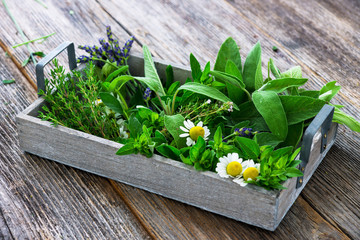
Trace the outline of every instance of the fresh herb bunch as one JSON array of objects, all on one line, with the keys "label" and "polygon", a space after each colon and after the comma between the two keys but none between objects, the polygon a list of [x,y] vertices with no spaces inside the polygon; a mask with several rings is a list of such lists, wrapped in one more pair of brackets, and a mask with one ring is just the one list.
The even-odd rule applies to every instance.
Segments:
[{"label": "fresh herb bunch", "polygon": [[101,88],[101,82],[97,79],[95,71],[95,65],[90,61],[83,72],[76,71],[72,71],[72,75],[69,73],[65,74],[65,69],[59,65],[55,58],[53,62],[55,68],[51,70],[50,78],[45,80],[45,91],[41,90],[39,94],[43,96],[48,105],[43,106],[43,110],[39,113],[40,118],[50,121],[55,125],[61,125],[108,139],[117,140],[119,137],[119,128],[114,113],[103,104],[98,98]]},{"label": "fresh herb bunch", "polygon": [[[296,167],[302,160],[295,160],[300,150],[298,146],[307,125],[316,115],[326,103],[330,105],[330,101],[341,88],[333,82],[328,83],[320,91],[308,90],[301,88],[307,81],[302,75],[300,66],[282,72],[276,67],[272,59],[268,62],[268,77],[263,79],[261,59],[261,47],[259,42],[254,46],[242,65],[239,48],[233,38],[229,38],[221,45],[213,70],[208,62],[203,69],[194,55],[190,53],[191,78],[175,80],[172,66],[166,68],[166,79],[160,79],[149,49],[143,45],[145,77],[130,76],[126,60],[128,51],[122,49],[122,54],[117,55],[118,47],[117,41],[114,48],[109,47],[115,43],[109,27],[107,32],[109,44],[101,40],[103,50],[98,55],[96,48],[84,47],[91,55],[88,60],[98,60],[100,56],[105,64],[102,68],[103,73],[108,63],[112,67],[97,84],[98,91],[89,95],[90,88],[77,89],[84,98],[90,98],[87,104],[100,97],[107,110],[99,109],[102,114],[111,111],[115,112],[116,120],[113,114],[102,115],[106,121],[110,121],[112,126],[118,121],[117,130],[122,137],[109,138],[124,144],[117,152],[118,155],[134,154],[139,153],[149,157],[156,153],[192,166],[198,170],[216,171],[220,177],[229,178],[242,186],[249,183],[258,185],[268,189],[283,189],[281,183],[288,178],[302,176],[302,172]],[[341,106],[333,105],[335,109],[333,121],[345,124],[353,130],[360,132],[360,123],[340,110]],[[59,106],[58,112],[62,113],[62,105],[67,106],[62,98],[55,94],[56,100],[55,106]],[[58,120],[57,113],[49,109],[43,119]],[[75,115],[69,115],[69,122],[75,122],[80,118]],[[125,56],[124,62],[118,60],[120,56]],[[84,129],[94,135],[93,129]],[[61,82],[65,87],[69,83]],[[48,96],[50,101],[55,100]]]}]

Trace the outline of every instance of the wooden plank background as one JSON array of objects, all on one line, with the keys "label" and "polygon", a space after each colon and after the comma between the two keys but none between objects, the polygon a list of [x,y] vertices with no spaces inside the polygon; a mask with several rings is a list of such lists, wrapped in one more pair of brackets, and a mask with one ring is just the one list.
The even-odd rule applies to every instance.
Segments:
[{"label": "wooden plank background", "polygon": [[[0,10],[0,80],[15,78],[16,83],[8,85],[0,84],[0,232],[0,239],[108,239],[112,238],[139,239],[153,238],[160,239],[354,239],[360,239],[360,163],[360,135],[340,126],[337,141],[276,231],[270,232],[238,222],[137,189],[21,152],[19,148],[14,120],[16,114],[21,111],[36,98],[34,64],[21,68],[21,62],[29,55],[26,47],[11,49],[12,45],[23,41],[2,4]],[[296,64],[302,66],[305,76],[309,78],[308,87],[318,89],[327,82],[337,80],[343,88],[334,102],[345,105],[345,111],[360,119],[360,69],[360,2],[355,0],[333,1],[230,0],[146,1],[83,0],[73,1],[44,0],[47,9],[35,1],[6,0],[7,5],[28,39],[32,39],[55,32],[57,33],[42,44],[31,44],[32,49],[47,53],[67,39],[77,44],[96,44],[98,37],[105,37],[105,25],[111,25],[116,37],[124,41],[134,34],[137,40],[132,51],[141,52],[141,44],[147,44],[154,55],[167,61],[188,65],[190,51],[204,64],[210,60],[213,65],[220,44],[230,35],[240,44],[242,58],[257,41],[261,41],[263,49],[263,65],[265,74],[266,62],[271,56],[282,71]],[[278,46],[279,52],[272,51],[272,46]],[[58,58],[65,64],[65,54]]]}]

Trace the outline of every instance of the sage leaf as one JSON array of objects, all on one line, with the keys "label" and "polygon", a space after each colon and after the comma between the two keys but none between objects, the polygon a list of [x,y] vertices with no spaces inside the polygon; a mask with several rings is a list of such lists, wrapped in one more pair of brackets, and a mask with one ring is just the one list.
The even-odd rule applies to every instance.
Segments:
[{"label": "sage leaf", "polygon": [[289,125],[293,125],[311,118],[317,115],[317,114],[325,104],[326,102],[322,100],[309,97],[305,96],[287,96],[283,95],[285,96],[279,96],[286,114],[287,120]]},{"label": "sage leaf", "polygon": [[246,59],[244,64],[243,75],[243,81],[246,86],[246,90],[247,89],[251,92],[261,87],[263,83],[262,71],[261,66],[261,46],[259,41],[251,50],[248,55]]},{"label": "sage leaf", "polygon": [[351,116],[348,115],[339,109],[337,108],[336,107],[334,113],[333,118],[333,122],[335,122],[346,125],[347,126],[353,131],[360,132],[360,124],[356,119]]},{"label": "sage leaf", "polygon": [[248,101],[244,103],[240,105],[239,104],[240,111],[234,111],[231,116],[236,122],[249,121],[250,121],[250,125],[257,131],[269,131],[269,129],[264,119],[258,111],[252,101]]},{"label": "sage leaf", "polygon": [[270,91],[257,91],[252,94],[254,104],[259,113],[261,114],[270,130],[273,134],[283,140],[286,138],[288,131],[288,123],[286,115],[281,101],[279,97],[276,92]]},{"label": "sage leaf", "polygon": [[246,88],[245,87],[244,83],[238,78],[235,76],[231,74],[214,70],[215,71],[210,71],[210,74],[217,78],[215,79],[223,83],[227,83],[232,85],[237,88],[242,89]]},{"label": "sage leaf", "polygon": [[[189,82],[179,87],[177,91],[183,90],[187,90],[195,93],[207,96],[210,98],[226,103],[227,102],[232,102],[231,99],[218,90],[212,87],[198,83],[194,82]],[[238,106],[235,104],[233,104],[234,109],[239,110]]]},{"label": "sage leaf", "polygon": [[304,122],[299,122],[299,123],[291,125],[288,128],[288,134],[286,138],[278,147],[293,146],[295,149],[299,143],[302,137],[304,128]]},{"label": "sage leaf", "polygon": [[270,69],[273,74],[275,78],[280,78],[281,71],[280,73],[280,71],[275,65],[272,58],[270,58],[269,63],[269,65]]},{"label": "sage leaf", "polygon": [[115,77],[124,72],[128,70],[129,68],[129,66],[127,65],[124,66],[116,70],[110,74],[108,76],[105,81],[106,82],[111,82]]},{"label": "sage leaf", "polygon": [[168,89],[174,81],[174,74],[173,69],[171,65],[168,65],[165,71],[166,75],[166,89]]},{"label": "sage leaf", "polygon": [[281,139],[273,134],[268,132],[260,132],[262,133],[257,133],[254,138],[254,139],[260,147],[261,146],[271,146],[275,148],[276,146],[282,142],[282,139]]},{"label": "sage leaf", "polygon": [[145,44],[143,47],[144,63],[144,67],[145,77],[136,77],[136,79],[142,82],[147,85],[150,89],[156,92],[160,96],[164,96],[165,94],[161,81],[159,77],[153,60],[149,49]]},{"label": "sage leaf", "polygon": [[294,67],[293,67],[286,71],[280,74],[280,77],[283,78],[302,78],[302,71],[300,66],[296,66]]},{"label": "sage leaf", "polygon": [[217,58],[214,66],[214,70],[225,72],[226,65],[229,59],[230,60],[231,60],[241,72],[242,70],[241,58],[238,46],[233,38],[229,37],[224,42],[221,46],[217,55]]},{"label": "sage leaf", "polygon": [[319,99],[323,100],[327,102],[328,102],[338,93],[341,88],[341,86],[336,86],[336,81],[333,81],[328,83],[324,86],[323,86],[319,93],[320,94]]},{"label": "sage leaf", "polygon": [[180,126],[184,126],[184,123],[185,119],[182,115],[178,114],[176,115],[165,115],[164,118],[165,127],[173,137],[175,141],[177,148],[180,149],[186,146],[186,138],[181,138],[179,135],[183,133],[184,133],[180,128]]},{"label": "sage leaf", "polygon": [[120,76],[114,79],[110,84],[108,88],[109,91],[114,91],[122,88],[129,80],[133,80],[134,78],[132,76],[128,75],[123,75],[121,76]]},{"label": "sage leaf", "polygon": [[304,91],[299,91],[299,95],[301,96],[305,96],[315,98],[319,98],[319,91],[313,90],[306,90]]},{"label": "sage leaf", "polygon": [[309,79],[301,78],[277,78],[279,79],[275,79],[268,82],[259,89],[259,91],[274,91],[278,93],[280,93],[284,91],[288,88],[293,87],[298,87],[304,85],[307,81]]},{"label": "sage leaf", "polygon": [[195,82],[199,82],[198,81],[200,78],[202,74],[201,68],[200,64],[193,54],[191,52],[190,57],[190,61],[191,71],[192,77]]}]

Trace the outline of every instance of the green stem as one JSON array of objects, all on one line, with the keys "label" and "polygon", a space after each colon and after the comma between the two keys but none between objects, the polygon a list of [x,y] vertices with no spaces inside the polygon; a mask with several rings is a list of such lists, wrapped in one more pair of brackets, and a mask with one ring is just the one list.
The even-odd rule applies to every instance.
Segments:
[{"label": "green stem", "polygon": [[158,98],[163,109],[165,113],[165,114],[169,115],[169,113],[163,104],[163,103],[160,97],[157,92],[155,92],[157,97]]},{"label": "green stem", "polygon": [[40,0],[34,0],[37,2],[45,8],[48,9],[47,5],[43,2]]},{"label": "green stem", "polygon": [[116,69],[120,68],[120,67],[114,64],[109,61],[98,58],[92,57],[91,60],[95,60],[110,64],[112,66],[116,68]]},{"label": "green stem", "polygon": [[57,33],[54,33],[56,32],[52,33],[48,35],[44,36],[31,40],[25,42],[12,46],[13,50],[14,49],[20,46],[26,45],[33,42],[44,39],[45,40],[51,36]]},{"label": "green stem", "polygon": [[173,115],[175,110],[175,100],[177,95],[179,91],[180,90],[177,90],[174,95],[173,98],[172,102],[171,115]]},{"label": "green stem", "polygon": [[[27,41],[28,40],[24,33],[18,24],[16,20],[10,11],[7,5],[5,0],[2,0],[2,2],[11,19],[14,23],[23,40],[23,41]],[[34,64],[36,64],[36,61],[32,53],[33,53],[33,52],[29,45],[27,44],[25,45],[27,46],[29,53],[30,51],[30,56]]]}]

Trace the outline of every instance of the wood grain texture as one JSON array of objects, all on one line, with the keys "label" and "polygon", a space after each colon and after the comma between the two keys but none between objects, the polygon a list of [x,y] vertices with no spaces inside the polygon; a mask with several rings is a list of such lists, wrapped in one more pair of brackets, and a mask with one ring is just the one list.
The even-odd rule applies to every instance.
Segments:
[{"label": "wood grain texture", "polygon": [[15,78],[16,83],[6,85],[0,83],[0,197],[0,207],[1,211],[0,220],[0,238],[7,239],[73,239],[78,238],[107,239],[116,237],[146,239],[148,235],[117,194],[106,179],[69,168],[29,154],[25,154],[19,149],[15,123],[15,115],[36,98],[36,93],[30,85],[18,72],[12,62],[4,57],[4,52],[0,50],[0,80]]},{"label": "wood grain texture", "polygon": [[[8,1],[8,5],[17,13],[17,18],[22,26],[30,26],[25,33],[32,38],[47,34],[53,29],[60,32],[56,39],[50,39],[43,45],[36,45],[35,50],[51,50],[64,40],[80,39],[74,42],[78,44],[96,42],[97,38],[104,35],[104,22],[111,24],[114,29],[125,29],[136,35],[141,42],[149,44],[152,52],[166,60],[182,63],[188,63],[188,53],[193,51],[203,64],[210,59],[214,60],[219,46],[227,36],[232,35],[240,44],[242,48],[241,53],[243,57],[255,42],[260,39],[263,47],[263,61],[272,56],[281,70],[297,64],[303,65],[305,76],[310,78],[309,87],[319,89],[323,82],[333,80],[323,78],[324,71],[341,71],[339,67],[325,66],[328,68],[319,70],[316,62],[311,69],[306,63],[302,63],[302,56],[292,54],[286,47],[275,54],[270,48],[278,43],[277,39],[283,37],[281,33],[266,32],[267,26],[260,27],[244,15],[247,4],[234,8],[222,1],[199,1],[199,5],[191,1],[187,3],[166,1],[158,2],[126,2],[126,7],[114,5],[108,1],[99,1],[100,5],[90,1],[67,2],[63,1],[45,1],[53,9],[47,10],[30,1]],[[157,218],[149,216],[144,208],[150,207],[145,204],[144,196],[136,195],[134,190],[128,192],[131,198],[138,197],[135,205],[148,221],[144,221],[150,229],[156,229],[158,236],[184,236],[190,238],[194,236],[206,238],[208,232],[212,233],[219,229],[215,236],[222,238],[238,238],[248,232],[257,237],[267,239],[279,238],[284,239],[342,238],[332,232],[342,229],[355,239],[358,238],[358,234],[352,234],[358,225],[359,213],[358,200],[360,185],[358,181],[359,175],[359,134],[355,134],[341,126],[337,142],[304,190],[302,195],[306,200],[303,207],[299,202],[301,196],[294,205],[276,232],[272,234],[258,229],[187,206],[187,219],[181,215],[184,205],[168,199],[165,206],[161,204],[158,196],[142,191],[147,197],[151,196],[158,203],[158,207],[148,212]],[[358,1],[317,1],[338,19],[343,19],[354,26],[358,23]],[[336,103],[345,103],[345,110],[359,119],[357,88],[359,84],[356,80],[346,81],[346,75],[343,84],[342,96],[336,99]],[[0,31],[1,37],[9,46],[21,41],[4,10],[0,7],[1,26],[5,31]],[[166,219],[167,215],[160,214],[159,209],[169,207],[173,211],[179,211],[178,215],[168,220],[164,228],[158,218]],[[274,11],[260,12],[256,16],[265,23],[274,24],[269,20],[265,20],[268,14],[275,14]],[[18,55],[17,60],[22,61],[26,55],[26,50],[20,48],[13,51]],[[291,26],[279,24],[287,32],[296,31],[300,26],[295,24]],[[342,45],[324,44],[341,55]],[[353,39],[356,48],[356,31],[345,33],[344,38]],[[216,229],[207,216],[226,220],[218,220],[217,225],[222,226]],[[318,3],[310,2],[305,11],[311,13],[311,6]],[[347,105],[347,93],[355,93]],[[279,13],[288,9],[276,4]],[[32,66],[25,68],[34,77]],[[311,22],[314,14],[310,14],[305,20]],[[327,36],[318,41],[327,42]],[[302,223],[304,227],[299,230],[298,223]],[[313,56],[323,53],[313,51]],[[25,10],[16,7],[23,4]],[[177,222],[185,222],[186,228]],[[69,10],[74,10],[74,15],[69,14]],[[287,5],[292,5],[294,1],[288,1]],[[39,21],[41,28],[35,28]],[[358,63],[352,66],[356,71]],[[321,23],[326,27],[333,25]],[[237,10],[242,6],[244,10]],[[308,211],[305,215],[303,209]],[[187,229],[194,230],[189,233]],[[120,35],[117,30],[115,35]],[[255,0],[249,2],[255,4]],[[25,15],[23,11],[29,11]],[[30,34],[38,30],[36,34]],[[118,187],[123,185],[116,183]]]}]

